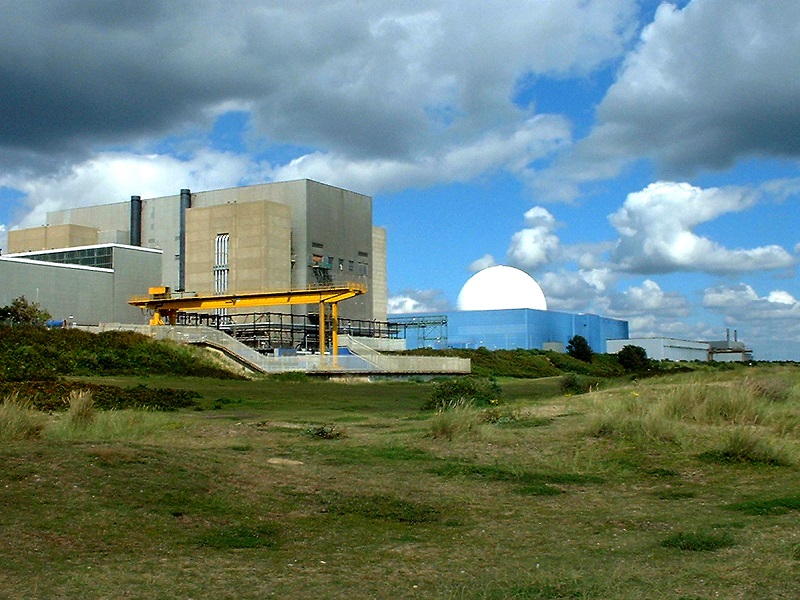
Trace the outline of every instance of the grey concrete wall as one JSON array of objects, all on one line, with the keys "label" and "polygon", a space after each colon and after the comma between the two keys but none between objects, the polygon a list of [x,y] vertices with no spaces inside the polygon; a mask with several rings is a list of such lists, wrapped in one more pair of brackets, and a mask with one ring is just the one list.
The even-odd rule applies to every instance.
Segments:
[{"label": "grey concrete wall", "polygon": [[373,227],[371,267],[371,290],[373,319],[384,322],[387,321],[387,306],[388,296],[386,262],[387,233],[385,228],[381,227]]},{"label": "grey concrete wall", "polygon": [[149,322],[149,316],[142,313],[141,309],[129,305],[128,301],[135,296],[147,296],[149,287],[161,285],[162,253],[155,250],[131,247],[113,247],[113,262],[114,268],[113,289],[110,301],[112,308],[112,315],[110,319],[100,322],[113,322],[137,324],[145,324]]},{"label": "grey concrete wall", "polygon": [[[332,274],[334,282],[340,283],[349,282],[361,283],[367,285],[368,293],[340,304],[340,316],[345,318],[373,320],[371,287],[373,267],[372,262],[372,199],[368,196],[312,181],[307,181],[308,190],[307,209],[307,245],[304,256],[298,253],[297,264],[303,259],[307,266],[310,255],[314,253],[333,258]],[[366,264],[367,275],[359,273],[359,263]],[[309,268],[308,281],[314,283],[313,274]],[[314,243],[323,244],[322,248],[314,247]],[[340,260],[344,261],[343,268],[339,268]],[[349,269],[352,260],[354,270]]]},{"label": "grey concrete wall", "polygon": [[4,282],[0,290],[0,305],[6,306],[15,298],[24,295],[30,302],[37,302],[56,319],[65,319],[73,315],[75,323],[92,324],[113,320],[113,301],[114,275],[112,270],[56,264],[30,260],[0,257],[0,281]]},{"label": "grey concrete wall", "polygon": [[130,202],[122,202],[110,204],[67,209],[47,213],[47,225],[57,225],[70,223],[93,227],[100,232],[113,231],[122,231],[127,238],[125,243],[129,243],[130,219]]}]

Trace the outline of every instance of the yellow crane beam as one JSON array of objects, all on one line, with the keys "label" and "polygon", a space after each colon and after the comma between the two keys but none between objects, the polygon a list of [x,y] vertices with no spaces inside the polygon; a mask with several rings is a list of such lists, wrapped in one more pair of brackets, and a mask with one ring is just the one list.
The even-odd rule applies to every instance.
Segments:
[{"label": "yellow crane beam", "polygon": [[318,304],[320,312],[319,324],[320,332],[320,353],[325,354],[325,306],[331,304],[332,326],[332,350],[334,358],[338,353],[338,302],[366,293],[366,286],[358,283],[342,284],[292,290],[248,292],[210,295],[173,296],[167,287],[154,287],[149,289],[150,296],[132,298],[128,304],[152,311],[151,325],[175,324],[178,312],[188,310],[210,310],[222,308],[242,308],[302,304]]}]

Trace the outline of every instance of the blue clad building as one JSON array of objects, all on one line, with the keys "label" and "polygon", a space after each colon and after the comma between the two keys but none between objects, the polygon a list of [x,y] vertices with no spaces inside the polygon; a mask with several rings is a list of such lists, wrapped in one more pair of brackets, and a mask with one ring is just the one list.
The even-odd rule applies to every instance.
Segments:
[{"label": "blue clad building", "polygon": [[547,310],[547,303],[543,292],[537,282],[522,270],[507,266],[497,265],[482,270],[472,276],[462,289],[458,299],[458,310],[441,313],[419,313],[389,316],[389,321],[399,324],[398,334],[405,339],[408,350],[422,347],[445,348],[530,349],[563,351],[572,337],[579,335],[584,337],[595,352],[606,353],[608,339],[627,339],[629,335],[628,322],[592,314],[570,313]]},{"label": "blue clad building", "polygon": [[[522,308],[493,310],[455,311],[443,313],[420,313],[402,316],[402,322],[406,324],[405,334],[408,350],[423,346],[443,348],[473,348],[484,347],[490,350],[503,349],[545,349],[548,344],[560,345],[563,349],[572,337],[579,335],[583,336],[595,352],[603,353],[607,351],[606,342],[610,339],[627,339],[629,335],[628,322],[592,314],[570,313]],[[440,333],[432,333],[431,323],[435,323],[438,318],[446,318],[446,325],[442,324]],[[425,335],[420,335],[419,324],[427,323]],[[390,316],[389,321],[399,321]]]}]

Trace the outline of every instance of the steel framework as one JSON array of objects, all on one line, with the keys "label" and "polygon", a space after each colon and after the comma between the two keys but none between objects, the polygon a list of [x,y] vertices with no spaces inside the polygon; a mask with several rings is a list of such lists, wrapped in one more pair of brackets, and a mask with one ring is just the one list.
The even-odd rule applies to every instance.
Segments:
[{"label": "steel framework", "polygon": [[327,310],[330,306],[331,338],[332,356],[338,355],[338,303],[357,296],[366,293],[366,286],[358,283],[348,283],[293,290],[248,292],[226,294],[204,295],[172,294],[167,287],[149,287],[149,296],[130,299],[128,304],[152,311],[150,325],[176,325],[179,311],[243,308],[303,304],[319,304],[319,346],[321,355],[325,353]]}]

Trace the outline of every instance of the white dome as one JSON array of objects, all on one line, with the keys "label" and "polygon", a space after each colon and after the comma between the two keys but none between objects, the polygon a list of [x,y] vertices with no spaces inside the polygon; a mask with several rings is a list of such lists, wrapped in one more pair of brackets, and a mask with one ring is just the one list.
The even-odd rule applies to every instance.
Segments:
[{"label": "white dome", "polygon": [[546,299],[538,283],[529,275],[523,271],[513,267],[498,265],[481,270],[472,276],[463,287],[458,297],[457,304],[458,310],[486,310],[517,309],[521,308],[541,310],[547,310]]}]

